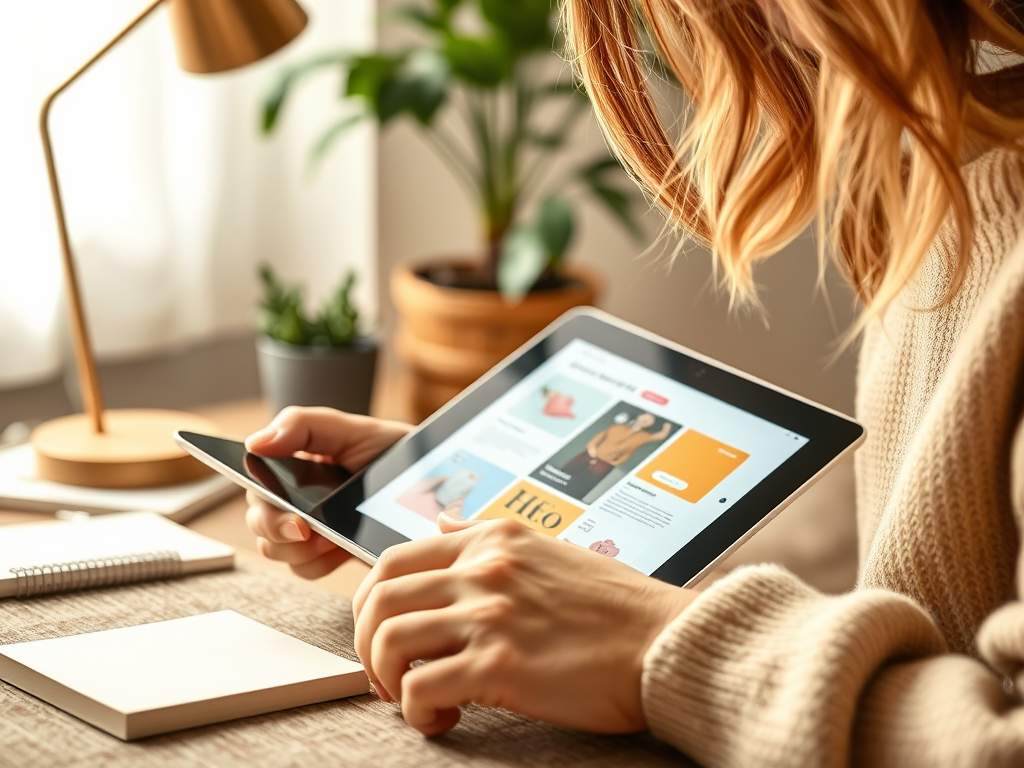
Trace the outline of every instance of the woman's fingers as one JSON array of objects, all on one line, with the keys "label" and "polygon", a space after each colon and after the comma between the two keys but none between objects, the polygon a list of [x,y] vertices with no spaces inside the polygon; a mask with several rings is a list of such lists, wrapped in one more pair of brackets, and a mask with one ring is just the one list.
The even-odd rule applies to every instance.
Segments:
[{"label": "woman's fingers", "polygon": [[298,515],[278,509],[249,491],[246,498],[250,505],[246,513],[246,523],[253,534],[257,536],[257,548],[264,557],[289,564],[296,574],[309,579],[319,578],[333,571],[351,555],[312,530],[307,521]]},{"label": "woman's fingers", "polygon": [[459,651],[465,646],[465,634],[459,630],[463,625],[448,607],[434,610],[422,611],[388,618],[379,626],[372,639],[375,686],[380,695],[382,685],[389,698],[394,699],[401,697],[402,678],[416,661],[443,658]]},{"label": "woman's fingers", "polygon": [[351,559],[352,555],[338,546],[323,555],[306,563],[289,566],[292,572],[304,579],[315,580],[330,574],[345,562]]},{"label": "woman's fingers", "polygon": [[[652,642],[689,604],[694,595],[645,576],[624,564],[534,532],[514,520],[492,520],[474,524],[439,518],[444,534],[389,548],[357,594],[356,648],[382,698],[399,697],[405,721],[428,736],[448,730],[459,720],[458,707],[467,702],[503,708],[568,727],[612,733],[632,732],[646,728],[641,695],[642,662]],[[415,660],[434,659],[416,666]]]},{"label": "woman's fingers", "polygon": [[313,533],[308,523],[299,515],[279,509],[260,498],[252,491],[247,491],[247,501],[250,505],[246,512],[246,525],[254,535],[272,542],[281,544],[308,541]]},{"label": "woman's fingers", "polygon": [[408,574],[447,568],[453,564],[467,541],[456,534],[443,537],[433,536],[393,546],[383,552],[373,568],[361,584],[353,599],[353,612],[357,622],[360,617],[360,613],[370,593],[377,584]]},{"label": "woman's fingers", "polygon": [[[380,681],[375,672],[375,662],[373,654],[374,638],[380,626],[391,617],[417,611],[428,611],[446,607],[454,601],[454,596],[448,586],[450,578],[446,571],[433,570],[380,582],[367,596],[356,620],[354,638],[355,649],[376,687]],[[382,692],[378,686],[378,693],[388,700],[399,692],[385,685]]]},{"label": "woman's fingers", "polygon": [[484,524],[487,521],[477,520],[463,520],[456,516],[461,513],[462,505],[461,501],[448,506],[438,515],[437,522],[439,529],[442,534],[447,534],[470,529],[476,526]]},{"label": "woman's fingers", "polygon": [[319,535],[314,535],[309,541],[296,543],[276,543],[264,538],[257,538],[257,545],[261,554],[269,559],[287,563],[291,565],[303,565],[339,548],[334,543]]},{"label": "woman's fingers", "polygon": [[290,456],[298,451],[329,456],[340,454],[351,441],[353,427],[359,426],[355,416],[327,408],[298,408],[290,407],[282,410],[268,426],[250,435],[245,442],[247,450],[265,456]]},{"label": "woman's fingers", "polygon": [[[412,426],[342,412],[327,408],[290,408],[285,409],[265,428],[249,436],[245,446],[250,453],[270,457],[298,456],[341,465],[352,471],[360,469],[409,432]],[[315,533],[301,516],[274,508],[250,492],[248,496],[250,507],[246,515],[247,525],[261,541],[258,546],[266,556],[289,563],[293,571],[306,578],[318,578],[332,571],[351,556],[345,551],[331,544]]]},{"label": "woman's fingers", "polygon": [[542,536],[516,521],[508,519],[478,521],[443,521],[444,513],[438,515],[438,521],[446,535],[429,537],[396,545],[384,551],[373,568],[361,584],[353,599],[353,612],[357,622],[363,606],[372,589],[379,583],[408,574],[449,568],[471,544],[488,539],[507,547],[521,536],[531,537]]},{"label": "woman's fingers", "polygon": [[412,428],[408,425],[343,412],[328,408],[305,408],[289,407],[281,411],[268,426],[249,436],[245,444],[249,452],[268,457],[282,457],[300,453],[331,458],[352,471],[358,470],[407,433]]},{"label": "woman's fingers", "polygon": [[409,670],[402,678],[402,692],[401,705],[403,717],[408,724],[428,736],[437,735],[453,728],[460,719],[459,705],[481,700],[481,686],[486,677],[481,670],[471,669],[468,654],[462,653],[432,661]]}]

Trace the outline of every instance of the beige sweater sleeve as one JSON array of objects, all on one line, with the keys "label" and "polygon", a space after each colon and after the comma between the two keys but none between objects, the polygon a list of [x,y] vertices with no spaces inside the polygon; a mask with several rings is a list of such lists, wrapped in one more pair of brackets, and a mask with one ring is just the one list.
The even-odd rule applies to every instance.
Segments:
[{"label": "beige sweater sleeve", "polygon": [[[709,768],[724,766],[930,766],[1024,765],[1024,707],[1018,697],[1004,690],[1001,677],[976,659],[945,653],[944,641],[928,616],[912,601],[895,593],[867,590],[836,597],[819,594],[779,568],[762,566],[739,571],[714,585],[659,637],[645,659],[643,686],[644,709],[652,732]],[[1024,605],[1015,602],[992,615],[982,633],[981,644],[990,659],[1000,658],[1007,673],[1024,665]]]},{"label": "beige sweater sleeve", "polygon": [[[739,570],[711,586],[659,636],[644,659],[643,704],[651,731],[709,768],[724,766],[835,766],[856,765],[901,768],[956,766],[1024,766],[1024,602],[1014,600],[990,614],[981,627],[975,644],[985,662],[948,652],[939,628],[918,604],[897,592],[864,589],[836,597],[820,594],[777,566],[760,566]],[[1013,503],[1019,524],[1024,528],[1024,425],[1021,421],[1012,455]],[[1024,587],[1024,560],[1018,566],[1018,595]]]}]

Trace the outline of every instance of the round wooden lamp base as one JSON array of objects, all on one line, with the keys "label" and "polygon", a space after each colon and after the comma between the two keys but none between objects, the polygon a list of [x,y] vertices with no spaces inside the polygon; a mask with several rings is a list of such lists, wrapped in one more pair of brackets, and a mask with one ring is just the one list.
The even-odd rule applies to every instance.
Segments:
[{"label": "round wooden lamp base", "polygon": [[175,429],[208,433],[217,431],[215,425],[207,419],[185,412],[141,409],[125,409],[104,411],[105,433],[95,433],[90,418],[83,413],[48,421],[34,430],[31,440],[35,453],[37,475],[44,479],[72,485],[100,488],[140,488],[178,484],[205,476],[210,470],[178,447],[172,438]]}]

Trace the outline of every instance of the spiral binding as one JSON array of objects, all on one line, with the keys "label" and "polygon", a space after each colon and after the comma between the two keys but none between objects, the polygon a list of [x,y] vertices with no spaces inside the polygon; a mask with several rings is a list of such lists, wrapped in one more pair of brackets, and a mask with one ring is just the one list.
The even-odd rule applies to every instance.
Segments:
[{"label": "spiral binding", "polygon": [[61,592],[80,590],[180,576],[182,572],[182,560],[176,551],[166,550],[29,567],[16,567],[9,570],[16,578],[16,597],[25,598]]}]

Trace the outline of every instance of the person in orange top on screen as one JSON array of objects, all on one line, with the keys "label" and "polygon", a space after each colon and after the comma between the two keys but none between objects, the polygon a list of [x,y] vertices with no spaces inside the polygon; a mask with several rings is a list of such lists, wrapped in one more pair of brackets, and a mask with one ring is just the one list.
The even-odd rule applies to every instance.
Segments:
[{"label": "person in orange top on screen", "polygon": [[670,423],[664,422],[660,430],[654,433],[645,431],[655,424],[656,419],[651,413],[640,413],[630,424],[615,424],[600,433],[588,442],[585,454],[598,461],[606,463],[612,467],[621,465],[630,459],[637,449],[649,443],[662,441],[669,435],[671,428]]},{"label": "person in orange top on screen", "polygon": [[[825,595],[777,565],[736,569],[701,591],[673,588],[612,559],[529,530],[515,521],[440,521],[444,534],[387,549],[354,599],[356,648],[381,698],[400,702],[403,718],[426,735],[454,728],[464,702],[500,707],[571,728],[610,733],[648,730],[708,768],[807,766],[927,767],[1024,765],[1024,123],[1024,4],[1019,0],[564,0],[572,58],[616,156],[680,232],[707,244],[734,299],[755,299],[753,270],[818,220],[823,252],[831,253],[861,301],[856,411],[868,434],[856,458],[859,573],[855,590]],[[302,449],[358,470],[407,432],[407,427],[337,413],[288,411],[247,443],[250,450],[283,456]],[[252,499],[248,518],[264,552],[313,577],[336,567],[346,556],[296,518]],[[687,93],[680,101],[664,99],[653,52]]]},{"label": "person in orange top on screen", "polygon": [[652,414],[644,412],[638,415],[630,424],[614,424],[596,435],[588,443],[585,450],[568,461],[563,469],[570,477],[563,491],[576,498],[582,498],[614,468],[628,461],[639,448],[650,443],[663,441],[671,433],[671,426],[665,421],[659,431],[652,433],[645,431],[654,425],[656,419]]}]

